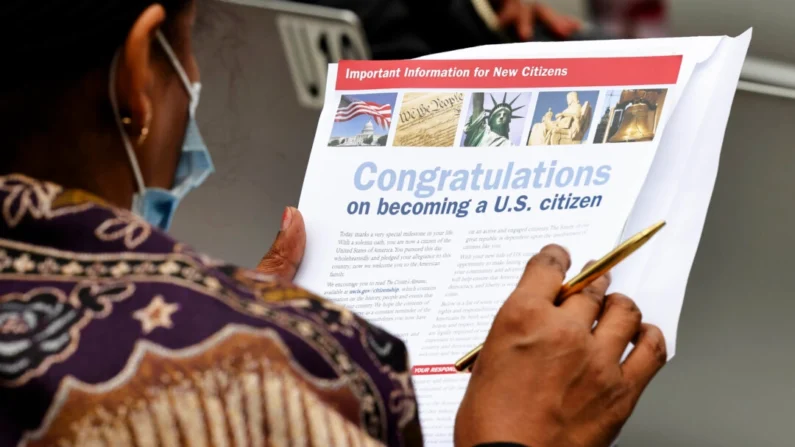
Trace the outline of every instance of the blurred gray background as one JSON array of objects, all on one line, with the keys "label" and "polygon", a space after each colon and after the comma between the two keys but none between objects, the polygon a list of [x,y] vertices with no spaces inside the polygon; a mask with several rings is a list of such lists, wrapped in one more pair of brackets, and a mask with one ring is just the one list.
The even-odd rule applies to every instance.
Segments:
[{"label": "blurred gray background", "polygon": [[[622,446],[690,446],[713,447],[740,446],[795,446],[795,295],[789,285],[795,247],[793,198],[795,194],[795,151],[792,144],[791,124],[795,119],[795,100],[739,91],[735,99],[722,152],[720,171],[699,249],[690,278],[678,336],[677,355],[648,390],[622,436]],[[795,64],[795,51],[789,43],[795,40],[795,0],[670,0],[672,34],[679,36],[702,35],[737,35],[754,26],[750,56],[784,64]],[[556,0],[548,1],[582,17],[585,12],[580,0]],[[787,76],[795,70],[785,66]]]},{"label": "blurred gray background", "polygon": [[[677,355],[648,390],[622,436],[622,446],[690,446],[713,447],[738,446],[795,446],[795,299],[790,287],[795,217],[792,201],[795,184],[795,152],[792,147],[795,99],[738,91],[726,135],[718,180],[683,308]],[[204,86],[200,116],[201,126],[219,168],[204,187],[189,196],[179,212],[174,231],[175,235],[218,257],[253,266],[269,246],[277,230],[284,205],[297,205],[318,112],[284,106],[295,101],[295,92],[285,71],[274,60],[283,51],[273,26],[246,27],[243,22],[257,18],[219,18],[207,27],[198,44]],[[795,65],[795,52],[790,42],[795,41],[795,0],[671,0],[671,21],[674,35],[737,35],[751,26],[755,27],[750,55]],[[546,0],[548,4],[582,17],[586,11],[580,0]],[[245,41],[261,42],[261,47],[246,49]],[[228,49],[235,48],[242,58],[229,57]]]},{"label": "blurred gray background", "polygon": [[677,355],[649,388],[621,439],[624,446],[690,446],[713,447],[740,446],[795,446],[795,323],[795,301],[788,282],[795,239],[792,234],[795,217],[791,204],[795,183],[795,152],[791,147],[787,123],[795,114],[795,100],[738,92],[727,130],[718,179],[685,299],[678,336]]}]

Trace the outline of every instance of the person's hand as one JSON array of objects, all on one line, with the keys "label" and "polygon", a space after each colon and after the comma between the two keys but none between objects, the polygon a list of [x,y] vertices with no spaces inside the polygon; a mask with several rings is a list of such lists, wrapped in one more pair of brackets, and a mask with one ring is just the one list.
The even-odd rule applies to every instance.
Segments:
[{"label": "person's hand", "polygon": [[492,4],[496,10],[501,28],[513,28],[521,40],[528,41],[533,39],[533,26],[536,20],[545,24],[551,32],[564,39],[582,28],[582,24],[574,18],[560,14],[550,7],[535,2],[529,3],[523,0],[492,0]]},{"label": "person's hand", "polygon": [[[467,391],[456,418],[455,446],[466,447],[492,442],[512,442],[534,447],[607,447],[613,441],[632,412],[642,392],[667,360],[664,337],[657,327],[641,323],[641,312],[632,300],[619,294],[605,295],[610,279],[605,276],[558,306],[555,300],[570,264],[569,254],[561,246],[546,246],[530,260],[516,288],[499,312],[474,367]],[[634,343],[634,348],[622,364],[621,359],[630,343]]]},{"label": "person's hand", "polygon": [[283,214],[279,233],[270,249],[264,256],[256,268],[257,272],[277,275],[289,281],[294,279],[297,269],[303,257],[306,244],[306,235],[304,223],[301,213],[295,208],[287,207]]}]

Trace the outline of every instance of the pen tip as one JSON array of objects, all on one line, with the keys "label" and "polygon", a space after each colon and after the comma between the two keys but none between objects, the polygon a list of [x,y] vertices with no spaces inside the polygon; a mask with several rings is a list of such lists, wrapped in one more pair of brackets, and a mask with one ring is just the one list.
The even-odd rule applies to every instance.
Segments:
[{"label": "pen tip", "polygon": [[657,223],[648,228],[644,233],[645,233],[647,238],[650,237],[655,234],[660,230],[666,225],[666,221],[661,221]]}]

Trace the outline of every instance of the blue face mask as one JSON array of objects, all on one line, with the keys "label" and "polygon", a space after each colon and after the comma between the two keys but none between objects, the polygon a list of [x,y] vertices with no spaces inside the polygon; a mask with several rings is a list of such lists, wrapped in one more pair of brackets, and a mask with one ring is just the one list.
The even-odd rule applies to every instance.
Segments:
[{"label": "blue face mask", "polygon": [[123,142],[135,176],[139,192],[133,196],[132,211],[143,218],[152,225],[163,230],[169,230],[178,205],[188,192],[201,185],[214,170],[213,164],[208,149],[201,136],[195,118],[201,87],[199,83],[191,83],[185,71],[162,33],[158,30],[157,39],[169,58],[190,97],[189,116],[182,147],[180,159],[177,165],[173,187],[169,190],[153,187],[146,187],[132,145],[123,125],[117,104],[115,82],[119,53],[113,60],[110,77],[110,97]]}]

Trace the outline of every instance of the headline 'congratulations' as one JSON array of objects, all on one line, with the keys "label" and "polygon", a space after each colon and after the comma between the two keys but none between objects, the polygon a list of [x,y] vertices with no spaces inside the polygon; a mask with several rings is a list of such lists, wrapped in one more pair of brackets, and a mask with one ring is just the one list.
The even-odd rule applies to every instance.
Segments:
[{"label": "headline 'congratulations'", "polygon": [[391,169],[379,169],[375,162],[369,161],[363,163],[356,169],[353,180],[355,186],[358,190],[365,191],[375,188],[381,191],[408,191],[418,198],[427,198],[432,196],[438,191],[523,190],[531,188],[560,188],[584,186],[603,186],[609,181],[612,168],[608,165],[571,167],[567,166],[559,167],[556,159],[547,165],[542,160],[533,168],[515,166],[514,162],[510,162],[503,168],[484,168],[480,162],[472,169],[444,169],[437,167],[420,171],[408,169],[398,171]]}]

